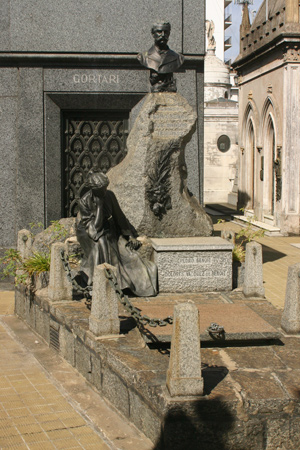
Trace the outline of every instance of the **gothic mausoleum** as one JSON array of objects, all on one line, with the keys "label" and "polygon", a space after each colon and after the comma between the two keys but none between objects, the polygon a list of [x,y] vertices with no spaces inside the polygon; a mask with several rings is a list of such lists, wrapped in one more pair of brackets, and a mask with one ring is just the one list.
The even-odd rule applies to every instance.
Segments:
[{"label": "gothic mausoleum", "polygon": [[245,4],[240,35],[240,54],[233,64],[238,73],[240,90],[239,103],[239,205],[245,207],[246,214],[255,216],[259,220],[285,234],[299,234],[300,204],[300,154],[299,150],[300,134],[299,120],[300,114],[300,39],[299,0],[264,0],[251,26],[247,4]]}]

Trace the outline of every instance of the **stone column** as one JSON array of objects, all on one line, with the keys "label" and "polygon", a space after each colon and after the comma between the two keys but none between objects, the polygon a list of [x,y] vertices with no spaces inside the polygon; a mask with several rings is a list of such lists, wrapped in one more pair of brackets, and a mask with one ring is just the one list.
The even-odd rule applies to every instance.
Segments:
[{"label": "stone column", "polygon": [[118,299],[116,294],[105,275],[105,269],[106,267],[112,271],[116,276],[116,268],[107,264],[101,264],[95,268],[93,280],[93,291],[92,306],[89,321],[89,330],[96,336],[119,334],[120,332],[120,323],[118,315]]},{"label": "stone column", "polygon": [[29,230],[23,229],[18,232],[17,244],[17,248],[19,252],[22,259],[27,258],[30,256],[31,252],[32,240],[32,236]]},{"label": "stone column", "polygon": [[244,279],[243,292],[246,297],[264,297],[265,291],[263,285],[263,279],[262,256],[262,246],[258,243],[253,241],[246,244],[246,249],[245,268]]},{"label": "stone column", "polygon": [[200,335],[199,318],[199,314],[198,309],[194,303],[185,303],[174,306],[174,315],[173,330],[171,344],[171,352],[169,366],[167,373],[167,386],[171,396],[194,396],[203,394],[203,379],[201,373]]},{"label": "stone column", "polygon": [[58,242],[51,245],[51,256],[50,271],[48,291],[48,296],[51,301],[72,301],[72,285],[68,278],[61,259],[61,250],[64,250],[66,253],[66,244]]},{"label": "stone column", "polygon": [[284,331],[290,334],[295,334],[300,333],[300,263],[296,263],[298,264],[293,265],[288,268],[288,276],[287,280],[285,301],[284,310],[282,315],[281,326]]}]

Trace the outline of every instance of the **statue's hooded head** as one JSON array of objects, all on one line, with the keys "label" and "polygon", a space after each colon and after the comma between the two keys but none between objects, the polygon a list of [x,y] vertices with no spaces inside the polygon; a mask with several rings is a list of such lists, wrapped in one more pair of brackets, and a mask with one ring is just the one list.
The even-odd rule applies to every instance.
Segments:
[{"label": "statue's hooded head", "polygon": [[106,188],[109,184],[109,180],[107,176],[99,169],[91,169],[88,174],[87,177],[86,183],[90,189],[95,188]]},{"label": "statue's hooded head", "polygon": [[159,22],[154,23],[152,26],[151,32],[155,42],[155,44],[159,46],[166,45],[169,39],[171,28],[171,26],[169,22],[157,21]]}]

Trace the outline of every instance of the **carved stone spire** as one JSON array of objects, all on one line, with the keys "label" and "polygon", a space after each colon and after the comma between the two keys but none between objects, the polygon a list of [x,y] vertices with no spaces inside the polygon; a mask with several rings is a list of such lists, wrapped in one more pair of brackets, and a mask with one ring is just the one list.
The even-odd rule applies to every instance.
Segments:
[{"label": "carved stone spire", "polygon": [[299,4],[298,0],[286,0],[285,3],[285,23],[299,23]]},{"label": "carved stone spire", "polygon": [[245,3],[243,9],[242,22],[240,26],[240,51],[242,51],[242,38],[249,32],[251,27],[249,15],[248,3]]}]

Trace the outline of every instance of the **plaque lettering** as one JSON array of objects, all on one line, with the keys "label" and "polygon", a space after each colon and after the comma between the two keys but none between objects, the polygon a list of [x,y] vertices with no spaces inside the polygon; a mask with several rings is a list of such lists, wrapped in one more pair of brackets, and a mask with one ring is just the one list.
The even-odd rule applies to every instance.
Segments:
[{"label": "plaque lettering", "polygon": [[96,84],[119,84],[119,76],[117,75],[111,74],[107,75],[99,74],[75,74],[74,73],[73,78],[74,83],[79,84],[93,83]]},{"label": "plaque lettering", "polygon": [[226,271],[227,270],[214,270],[202,268],[201,269],[197,268],[194,266],[195,267],[191,267],[185,268],[186,269],[180,271],[178,270],[166,270],[164,274],[165,279],[166,278],[181,278],[183,277],[196,279],[203,278],[226,278],[228,275]]}]

